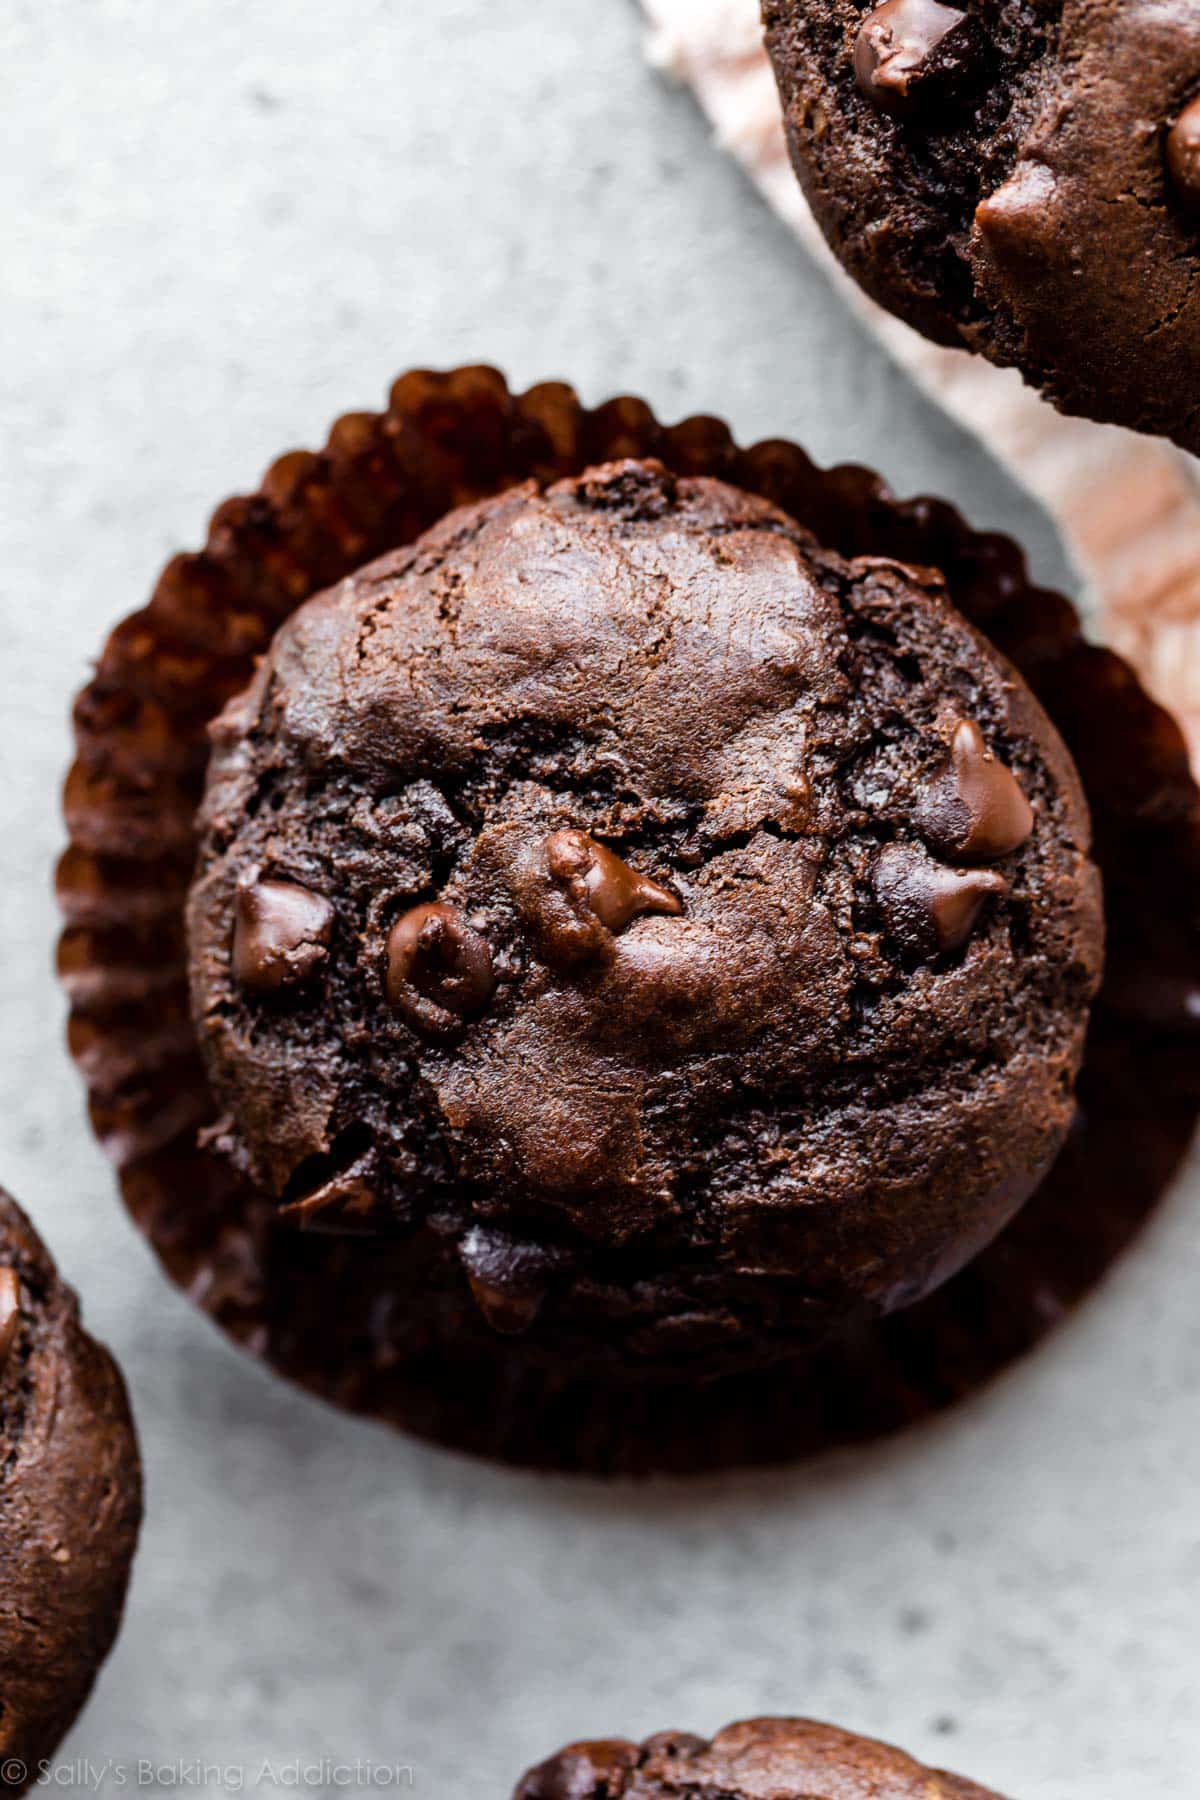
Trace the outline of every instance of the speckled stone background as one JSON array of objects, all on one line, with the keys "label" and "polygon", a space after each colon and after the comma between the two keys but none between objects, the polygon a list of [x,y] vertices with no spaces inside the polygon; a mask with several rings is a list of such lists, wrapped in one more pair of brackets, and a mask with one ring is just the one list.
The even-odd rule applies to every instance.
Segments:
[{"label": "speckled stone background", "polygon": [[[242,1361],[164,1282],[118,1206],[63,1048],[50,891],[69,699],[105,629],[144,597],[168,552],[197,542],[208,510],[288,445],[314,443],[337,411],[376,403],[401,367],[489,358],[521,382],[567,375],[592,399],[634,388],[667,413],[719,410],[744,434],[797,434],[822,458],[873,460],[903,490],[942,489],[980,522],[1022,534],[1044,580],[1069,580],[1049,528],[988,461],[891,371],[714,146],[687,100],[644,69],[632,0],[170,0],[5,0],[0,7],[0,307],[0,588],[4,613],[0,807],[4,927],[0,942],[0,1176],[28,1204],[128,1372],[147,1459],[149,1514],[122,1641],[63,1757],[91,1761],[58,1779],[117,1783],[188,1790],[207,1761],[208,1791],[271,1790],[294,1760],[405,1765],[428,1800],[504,1800],[523,1766],[571,1736],[682,1725],[703,1731],[755,1710],[801,1710],[894,1738],[1024,1800],[1187,1800],[1200,1770],[1200,1430],[1200,1231],[1183,1185],[1095,1301],[1039,1355],[975,1404],[903,1441],[781,1474],[633,1488],[540,1480],[474,1465],[331,1414]],[[309,1792],[346,1791],[311,1769],[296,1777]]]}]

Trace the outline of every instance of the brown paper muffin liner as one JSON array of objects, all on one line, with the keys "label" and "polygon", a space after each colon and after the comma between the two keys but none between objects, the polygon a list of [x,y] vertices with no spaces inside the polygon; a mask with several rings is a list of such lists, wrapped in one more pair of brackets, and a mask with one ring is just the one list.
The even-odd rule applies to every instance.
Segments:
[{"label": "brown paper muffin liner", "polygon": [[[169,563],[148,606],[118,625],[75,709],[76,758],[64,794],[70,844],[59,865],[60,969],[71,1000],[70,1045],[87,1084],[93,1128],[118,1167],[124,1200],[171,1277],[233,1337],[291,1379],[342,1406],[459,1448],[533,1466],[605,1472],[683,1471],[790,1459],[896,1430],[970,1394],[1041,1340],[1096,1284],[1154,1208],[1185,1152],[1200,1104],[1200,919],[1200,802],[1179,730],[1116,655],[1086,643],[1067,600],[1029,585],[1021,552],[1000,535],[975,533],[942,501],[898,501],[875,474],[853,465],[821,471],[795,445],[774,439],[742,450],[715,417],[662,426],[643,400],[623,396],[589,411],[563,383],[512,394],[496,370],[472,366],[447,373],[409,372],[394,384],[386,411],[340,418],[321,453],[293,452],[272,465],[258,493],[219,506],[204,550]],[[686,1388],[652,1383],[606,1385],[537,1363],[512,1340],[464,1350],[443,1318],[416,1327],[397,1297],[412,1288],[419,1247],[302,1235],[278,1221],[272,1201],[241,1183],[199,1140],[215,1113],[188,1014],[183,919],[210,720],[246,679],[280,622],[310,595],[425,530],[448,510],[531,478],[547,484],[600,461],[654,455],[680,474],[716,476],[772,499],[834,548],[941,567],[957,604],[1018,666],[1072,749],[1091,803],[1108,910],[1109,962],[1080,1081],[1078,1126],[1044,1186],[991,1249],[924,1303],[781,1368]]]}]

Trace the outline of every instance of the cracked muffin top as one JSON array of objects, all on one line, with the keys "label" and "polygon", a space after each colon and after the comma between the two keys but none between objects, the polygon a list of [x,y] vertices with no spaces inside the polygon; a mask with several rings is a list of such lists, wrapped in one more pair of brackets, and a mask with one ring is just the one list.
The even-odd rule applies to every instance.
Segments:
[{"label": "cracked muffin top", "polygon": [[299,1229],[433,1236],[490,1328],[539,1340],[636,1330],[642,1353],[762,1354],[919,1297],[986,1243],[1037,1185],[1065,1136],[1101,952],[1101,914],[1086,808],[1068,752],[1017,673],[957,614],[938,574],[876,558],[842,559],[759,497],[645,462],[605,465],[542,492],[532,484],[450,515],[425,537],[306,603],[279,632],[253,681],[216,722],[189,921],[194,1013],[223,1118],[209,1136]]},{"label": "cracked muffin top", "polygon": [[595,1741],[571,1746],[527,1774],[519,1784],[512,1800],[999,1800],[998,1796],[965,1779],[926,1767],[891,1746],[804,1719],[766,1718],[730,1725],[710,1741],[682,1732],[664,1732],[639,1744],[622,1740]]},{"label": "cracked muffin top", "polygon": [[822,228],[842,262],[874,298],[938,342],[965,346],[1020,371],[1063,410],[1173,438],[1192,452],[1200,447],[1200,8],[1191,0],[850,0],[764,0],[767,41],[781,91],[792,158]]}]

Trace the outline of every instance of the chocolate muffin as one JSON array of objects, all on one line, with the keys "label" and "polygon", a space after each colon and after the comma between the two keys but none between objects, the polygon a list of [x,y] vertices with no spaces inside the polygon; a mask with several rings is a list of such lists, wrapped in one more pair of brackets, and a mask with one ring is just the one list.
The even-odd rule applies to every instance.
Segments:
[{"label": "chocolate muffin", "polygon": [[936,341],[976,350],[999,364],[1016,366],[1062,410],[1170,437],[1192,451],[1200,450],[1200,14],[1193,0],[959,0],[763,0],[767,42],[781,91],[791,156],[824,234],[847,269],[876,300]]},{"label": "chocolate muffin", "polygon": [[1000,1800],[997,1795],[966,1779],[927,1768],[891,1746],[804,1719],[763,1718],[730,1725],[710,1742],[688,1733],[666,1732],[638,1744],[618,1739],[575,1744],[528,1773],[518,1785],[512,1800]]},{"label": "chocolate muffin", "polygon": [[17,1794],[35,1779],[39,1762],[51,1755],[85,1701],[119,1625],[141,1514],[141,1477],[138,1450],[122,1377],[108,1353],[82,1330],[75,1294],[61,1281],[45,1248],[16,1204],[0,1190],[0,1789]]},{"label": "chocolate muffin", "polygon": [[1065,1139],[1101,955],[1101,909],[1084,796],[1064,745],[1018,674],[957,611],[938,573],[876,556],[843,558],[766,501],[711,479],[680,479],[653,460],[599,466],[542,491],[533,483],[451,514],[425,536],[306,603],[279,631],[251,683],[216,722],[189,918],[193,1015],[221,1116],[206,1139],[300,1231],[371,1235],[411,1246],[398,1303],[449,1332],[501,1334],[571,1364],[707,1374],[771,1361],[854,1321],[917,1301],[985,1245],[1035,1190]]},{"label": "chocolate muffin", "polygon": [[[742,448],[718,419],[698,415],[668,426],[631,395],[588,409],[563,382],[512,392],[496,369],[474,366],[400,376],[382,410],[339,418],[322,450],[280,456],[256,491],[222,503],[200,550],[170,559],[149,601],[114,628],[74,709],[75,756],[64,794],[70,843],[59,865],[60,971],[70,998],[70,1046],[87,1089],[92,1127],[118,1169],[124,1201],[167,1273],[236,1342],[329,1402],[457,1448],[534,1467],[636,1475],[787,1461],[904,1428],[969,1396],[1041,1342],[1094,1290],[1167,1192],[1200,1117],[1194,1041],[1200,958],[1194,899],[1200,874],[1200,802],[1181,732],[1118,656],[1086,641],[1068,601],[1031,583],[1019,549],[931,498],[900,499],[864,467],[819,468],[797,445],[776,438]],[[862,1315],[799,1359],[753,1360],[808,1341],[836,1305],[800,1306],[807,1285],[720,1259],[727,1208],[692,1209],[700,1251],[688,1265],[664,1229],[615,1250],[584,1238],[561,1204],[537,1197],[536,1231],[463,1221],[483,1194],[464,1181],[459,1198],[415,1229],[394,1228],[367,1169],[297,1214],[286,1208],[321,1193],[320,1164],[286,1197],[249,1176],[250,1142],[231,1105],[219,1108],[189,1004],[186,902],[197,863],[210,724],[249,681],[276,631],[310,598],[417,539],[455,509],[533,482],[538,493],[604,462],[661,460],[685,494],[703,476],[770,503],[840,558],[943,571],[954,606],[1016,666],[1071,750],[1091,807],[1106,919],[1105,978],[1092,1012],[1072,1131],[1047,1176],[999,1239],[922,1302],[874,1319]],[[248,884],[306,888],[307,896],[227,892],[231,936],[240,914],[265,986],[243,992],[219,920],[207,926],[229,1017],[273,1033],[291,1010],[297,1035],[356,956],[353,917],[316,854],[302,866],[281,858]],[[433,987],[417,963],[444,942],[436,908],[457,904],[439,878],[373,922],[379,953],[362,1005],[381,1018],[388,968],[396,969],[387,1031],[412,1030],[414,1070],[484,1029],[513,984],[485,932],[491,971],[465,938]],[[579,832],[618,857],[665,909],[589,927],[598,950],[684,923],[691,870],[648,819],[644,841],[600,831],[601,807],[577,820],[575,780],[555,832]],[[996,862],[934,862],[1015,882],[1010,899],[985,893],[967,945],[921,962],[921,945],[892,952],[895,973],[949,974],[1011,920],[1019,947],[1023,869],[1043,866],[1041,799],[1032,789],[1033,836]],[[1041,752],[976,713],[972,704],[929,733],[926,793],[974,743],[972,722],[1023,793]],[[596,889],[591,848],[570,837],[544,849],[573,908]],[[887,881],[861,894],[866,935],[881,934]],[[271,906],[293,922],[273,949],[252,934]],[[740,1325],[774,1294],[786,1329]],[[915,851],[926,806],[915,792],[906,838]],[[869,630],[850,653],[877,657],[887,638]],[[736,1285],[736,1308],[688,1296]],[[490,985],[482,1011],[447,1006]],[[587,988],[587,958],[556,979]],[[362,1229],[312,1230],[321,1213]],[[745,1128],[733,1099],[734,1165]],[[741,778],[720,784],[740,806]],[[205,869],[224,853],[212,837]]]}]

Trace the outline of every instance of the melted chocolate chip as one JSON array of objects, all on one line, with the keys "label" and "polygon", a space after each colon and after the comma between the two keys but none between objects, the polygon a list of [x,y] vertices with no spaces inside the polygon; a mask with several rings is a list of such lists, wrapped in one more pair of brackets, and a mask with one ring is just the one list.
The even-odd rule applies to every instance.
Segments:
[{"label": "melted chocolate chip", "polygon": [[0,1268],[0,1371],[4,1366],[15,1342],[20,1320],[20,1286],[16,1270],[10,1267]]},{"label": "melted chocolate chip", "polygon": [[975,41],[965,12],[936,0],[886,0],[866,16],[858,30],[854,52],[855,79],[862,93],[880,109],[899,115],[914,111],[929,91],[951,84],[956,76],[963,75],[974,61]]},{"label": "melted chocolate chip", "polygon": [[895,845],[887,847],[877,859],[874,877],[875,895],[890,935],[903,952],[922,959],[962,948],[971,936],[986,901],[993,896],[1003,897],[1009,893],[1009,882],[997,872],[981,870],[958,871],[935,862],[916,849]]},{"label": "melted chocolate chip", "polygon": [[496,986],[490,948],[457,908],[441,902],[418,905],[403,915],[391,929],[387,944],[386,992],[390,1004],[411,1022],[425,1029],[445,1030],[483,1009]]},{"label": "melted chocolate chip", "polygon": [[979,201],[974,214],[975,229],[987,255],[997,267],[1028,274],[1036,270],[1044,257],[1047,230],[1057,229],[1058,181],[1054,171],[1039,161],[1021,162],[1002,185]]},{"label": "melted chocolate chip", "polygon": [[519,1335],[530,1329],[544,1302],[551,1275],[558,1263],[552,1254],[534,1245],[522,1244],[497,1231],[475,1226],[459,1243],[459,1255],[475,1302],[490,1328],[503,1335]]},{"label": "melted chocolate chip", "polygon": [[333,924],[333,908],[327,899],[298,884],[276,881],[254,881],[238,887],[233,942],[233,969],[239,983],[257,992],[272,992],[305,982],[325,958]]},{"label": "melted chocolate chip", "polygon": [[962,719],[955,727],[947,760],[917,804],[915,813],[918,830],[933,850],[967,863],[996,861],[1014,852],[1029,836],[1035,823],[1032,808],[1010,769],[990,753],[977,723]]},{"label": "melted chocolate chip", "polygon": [[342,1235],[371,1234],[375,1229],[381,1209],[370,1163],[364,1159],[351,1168],[332,1177],[312,1192],[280,1209],[280,1218],[304,1231]]},{"label": "melted chocolate chip", "polygon": [[1177,195],[1189,209],[1200,211],[1200,97],[1196,97],[1182,112],[1168,134],[1166,146],[1167,167]]},{"label": "melted chocolate chip", "polygon": [[553,879],[565,888],[577,907],[593,914],[610,933],[617,934],[637,916],[650,913],[677,915],[683,912],[682,902],[668,888],[628,866],[620,857],[579,830],[569,829],[554,833],[545,843],[546,864]]}]

